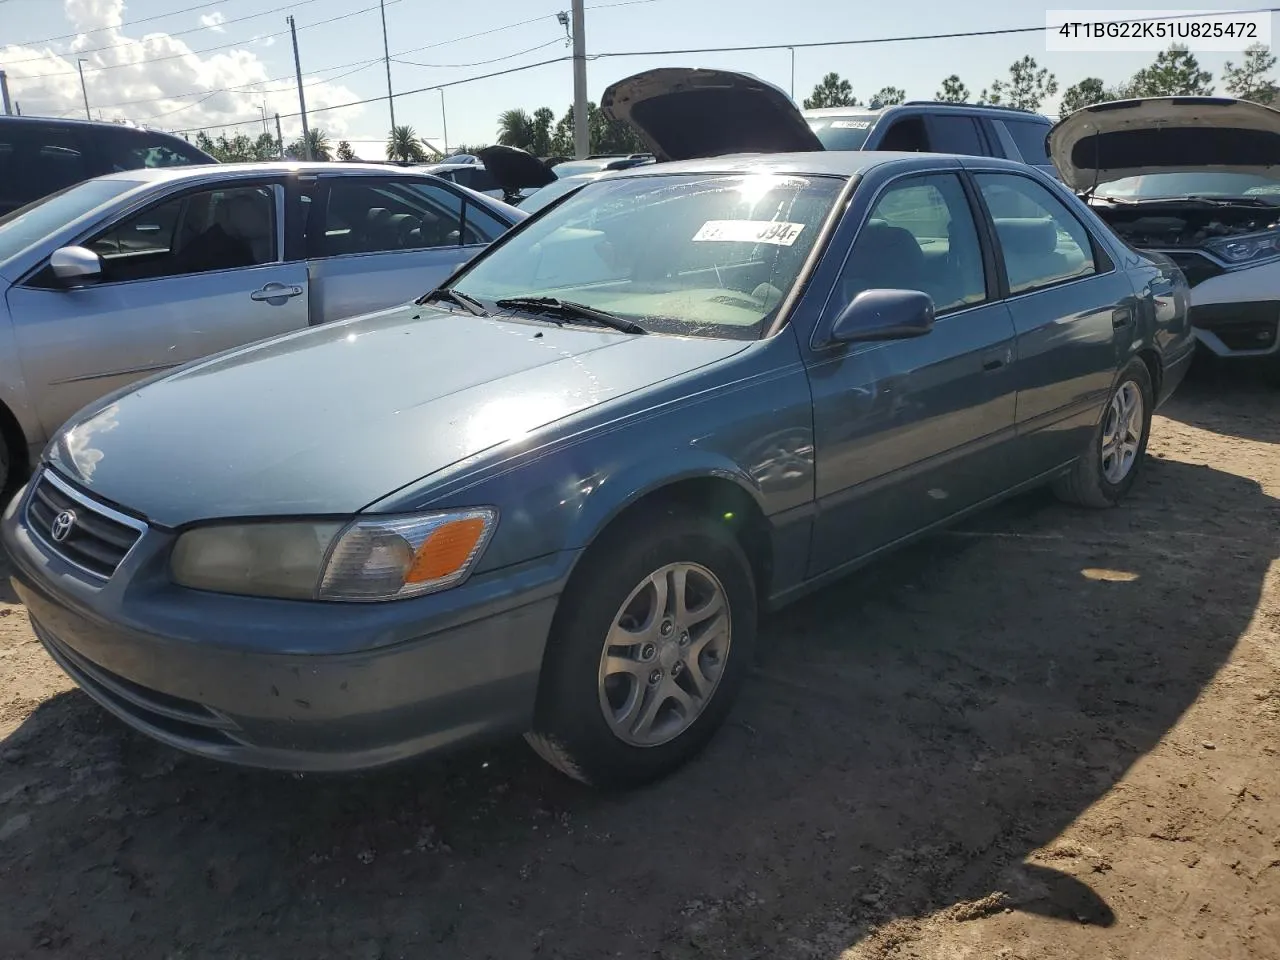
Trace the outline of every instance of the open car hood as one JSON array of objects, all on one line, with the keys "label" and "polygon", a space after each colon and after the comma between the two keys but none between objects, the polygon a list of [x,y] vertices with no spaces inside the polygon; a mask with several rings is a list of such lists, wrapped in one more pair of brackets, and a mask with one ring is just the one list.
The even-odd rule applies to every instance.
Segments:
[{"label": "open car hood", "polygon": [[752,75],[720,70],[688,68],[657,68],[628,77],[609,86],[601,98],[601,110],[607,118],[629,124],[644,139],[659,161],[691,159],[729,154],[822,151],[823,147],[792,100],[779,88]]},{"label": "open car hood", "polygon": [[1280,111],[1248,101],[1215,97],[1165,97],[1111,101],[1080,109],[1055,124],[1047,135],[1050,157],[1067,185],[1080,192],[1101,184],[1154,173],[1193,172],[1212,170],[1255,174],[1280,180]]},{"label": "open car hood", "polygon": [[553,182],[558,178],[545,163],[526,151],[515,147],[503,145],[494,145],[479,150],[476,155],[507,195],[514,195],[525,189],[538,189]]}]

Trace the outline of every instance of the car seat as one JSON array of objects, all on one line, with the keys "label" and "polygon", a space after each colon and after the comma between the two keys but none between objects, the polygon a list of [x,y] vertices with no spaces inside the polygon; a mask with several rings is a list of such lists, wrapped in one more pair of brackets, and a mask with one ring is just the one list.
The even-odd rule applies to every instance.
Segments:
[{"label": "car seat", "polygon": [[1029,218],[997,218],[994,223],[1004,256],[1010,289],[1015,292],[1037,286],[1072,273],[1067,257],[1057,251],[1058,239],[1056,224],[1049,217]]}]

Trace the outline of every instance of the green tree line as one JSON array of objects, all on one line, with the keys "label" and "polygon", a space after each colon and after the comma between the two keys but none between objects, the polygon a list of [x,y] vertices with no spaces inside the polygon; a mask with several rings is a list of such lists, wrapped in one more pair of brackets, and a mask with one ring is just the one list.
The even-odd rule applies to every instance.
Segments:
[{"label": "green tree line", "polygon": [[[1196,57],[1185,47],[1176,44],[1156,55],[1154,61],[1117,86],[1109,87],[1099,78],[1089,76],[1064,89],[1060,112],[1063,116],[1094,103],[1139,97],[1211,95],[1215,90],[1213,74],[1201,67]],[[1060,90],[1057,78],[1028,55],[1011,64],[1006,75],[995,79],[981,90],[973,102],[1036,111]],[[1274,104],[1280,94],[1280,87],[1271,79],[1277,60],[1268,47],[1259,43],[1246,49],[1239,64],[1226,61],[1220,82],[1228,95],[1267,105]],[[806,109],[843,106],[863,106],[849,82],[833,71],[825,75],[802,104]],[[971,103],[971,91],[957,74],[945,77],[933,99],[953,103]],[[868,100],[884,106],[904,102],[906,95],[900,88],[884,87]]]}]

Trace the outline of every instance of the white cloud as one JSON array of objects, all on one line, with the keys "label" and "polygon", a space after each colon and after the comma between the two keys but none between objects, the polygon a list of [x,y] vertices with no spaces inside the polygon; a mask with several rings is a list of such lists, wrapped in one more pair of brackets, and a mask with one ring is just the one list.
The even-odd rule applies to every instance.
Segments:
[{"label": "white cloud", "polygon": [[[0,48],[0,62],[6,68],[11,97],[19,103],[24,115],[82,117],[84,112],[76,60],[83,56],[89,104],[94,118],[125,119],[168,130],[208,127],[211,134],[261,133],[260,123],[215,130],[218,124],[258,117],[264,100],[268,114],[297,112],[296,86],[285,80],[247,90],[242,88],[291,72],[286,68],[267,66],[251,48],[272,46],[274,37],[258,37],[244,42],[243,48],[230,48],[205,54],[195,53],[185,40],[161,32],[129,37],[122,27],[124,0],[64,0],[64,11],[72,29],[80,32],[73,40],[41,45],[5,45]],[[361,98],[342,84],[305,80],[308,111]],[[317,114],[310,124],[323,129],[334,142],[350,133],[365,111],[361,106]],[[281,121],[287,141],[301,133],[297,118]],[[222,15],[214,13],[200,19],[204,22]]]},{"label": "white cloud", "polygon": [[221,25],[225,20],[224,14],[219,11],[214,11],[213,13],[199,16],[199,21],[201,25],[217,33],[226,33]]}]

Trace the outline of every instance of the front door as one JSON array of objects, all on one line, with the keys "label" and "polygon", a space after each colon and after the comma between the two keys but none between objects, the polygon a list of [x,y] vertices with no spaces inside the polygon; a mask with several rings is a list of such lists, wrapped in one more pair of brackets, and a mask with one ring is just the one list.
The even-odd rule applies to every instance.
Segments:
[{"label": "front door", "polygon": [[306,247],[312,288],[311,323],[324,323],[408,303],[438,286],[488,244],[505,232],[508,226],[437,178],[358,177],[346,175],[321,179],[308,204]]},{"label": "front door", "polygon": [[237,183],[193,190],[165,198],[98,231],[81,244],[101,255],[103,268],[100,278],[73,287],[59,283],[46,268],[9,292],[8,301],[25,378],[45,431],[52,432],[85,405],[114,390],[152,374],[222,350],[307,326],[307,282],[305,264],[281,262],[283,188],[279,183]]},{"label": "front door", "polygon": [[818,510],[809,572],[811,577],[863,556],[940,521],[1001,491],[1007,482],[1015,408],[1015,335],[1008,308],[997,299],[988,256],[979,240],[973,204],[957,174],[912,175],[891,182],[874,205],[853,246],[826,311],[825,323],[862,290],[874,288],[920,289],[932,296],[938,316],[933,331],[916,339],[837,347],[809,359],[809,375],[813,392]]}]

